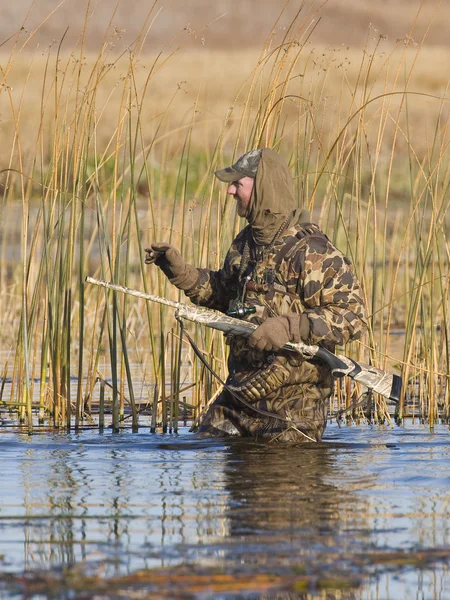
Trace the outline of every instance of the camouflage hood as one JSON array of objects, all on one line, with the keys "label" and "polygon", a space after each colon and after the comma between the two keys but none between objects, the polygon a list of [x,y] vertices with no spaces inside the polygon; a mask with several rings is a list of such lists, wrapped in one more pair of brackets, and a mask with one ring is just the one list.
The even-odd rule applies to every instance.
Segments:
[{"label": "camouflage hood", "polygon": [[283,158],[273,150],[266,148],[262,152],[257,172],[252,196],[248,212],[247,219],[251,227],[254,240],[258,245],[266,245],[270,244],[281,226],[290,214],[295,211],[293,218],[290,224],[291,226],[297,223],[301,212],[298,208],[295,199],[292,178],[289,168]]}]

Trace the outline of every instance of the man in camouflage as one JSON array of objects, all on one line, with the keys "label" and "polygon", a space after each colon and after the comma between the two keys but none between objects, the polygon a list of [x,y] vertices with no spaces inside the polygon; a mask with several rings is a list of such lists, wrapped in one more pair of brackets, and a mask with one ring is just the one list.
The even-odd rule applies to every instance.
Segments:
[{"label": "man in camouflage", "polygon": [[249,338],[229,337],[229,375],[224,390],[209,408],[199,428],[201,435],[238,435],[292,442],[320,440],[325,428],[329,398],[333,390],[333,378],[328,367],[322,363],[282,349],[286,343],[303,341],[308,344],[319,344],[334,352],[336,346],[360,338],[366,327],[364,304],[359,283],[356,279],[350,262],[309,219],[308,213],[296,207],[292,179],[288,166],[279,154],[269,149],[246,152],[232,167],[216,171],[218,179],[229,184],[227,192],[235,198],[239,215],[247,219],[248,224],[235,238],[220,270],[198,269],[186,263],[174,247],[165,243],[154,243],[146,252],[146,263],[156,262],[174,285],[183,290],[193,303],[225,312],[238,311],[247,320],[259,325]]}]

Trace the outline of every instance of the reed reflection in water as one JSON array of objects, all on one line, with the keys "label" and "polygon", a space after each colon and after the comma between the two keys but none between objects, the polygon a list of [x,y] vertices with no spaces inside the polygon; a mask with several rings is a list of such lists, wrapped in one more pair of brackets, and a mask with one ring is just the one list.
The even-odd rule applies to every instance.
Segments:
[{"label": "reed reflection in water", "polygon": [[[251,441],[229,442],[196,439],[186,432],[179,436],[122,433],[118,434],[86,432],[76,435],[41,434],[30,437],[7,433],[0,440],[2,479],[0,518],[0,569],[4,573],[78,565],[87,573],[102,573],[105,577],[129,574],[144,568],[167,568],[186,563],[208,569],[223,569],[228,573],[273,573],[288,577],[302,572],[319,580],[338,576],[361,581],[357,597],[369,598],[379,586],[391,587],[390,598],[404,597],[403,590],[425,591],[424,598],[450,597],[447,559],[450,553],[448,522],[450,496],[448,466],[450,447],[447,428],[440,427],[432,436],[424,426],[390,429],[359,427],[338,429],[334,426],[328,428],[325,443],[295,447],[262,445]],[[427,560],[427,552],[444,551],[438,562]],[[425,552],[422,562],[415,559],[418,550]]]}]

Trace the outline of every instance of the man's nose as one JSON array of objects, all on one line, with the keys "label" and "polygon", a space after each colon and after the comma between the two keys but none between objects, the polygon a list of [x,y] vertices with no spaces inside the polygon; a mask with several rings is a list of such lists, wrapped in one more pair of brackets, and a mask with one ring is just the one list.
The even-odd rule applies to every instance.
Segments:
[{"label": "man's nose", "polygon": [[234,184],[230,184],[227,189],[227,194],[234,195],[236,194],[237,189],[235,185]]}]

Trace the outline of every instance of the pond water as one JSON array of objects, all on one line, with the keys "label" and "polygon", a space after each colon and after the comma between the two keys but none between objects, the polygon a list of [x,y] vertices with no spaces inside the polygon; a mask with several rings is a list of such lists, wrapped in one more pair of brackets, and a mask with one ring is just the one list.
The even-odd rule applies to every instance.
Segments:
[{"label": "pond water", "polygon": [[450,599],[450,436],[448,428],[440,424],[432,434],[426,425],[407,423],[402,427],[329,427],[322,443],[294,447],[233,440],[198,440],[184,428],[179,435],[151,435],[146,427],[138,433],[85,431],[78,434],[39,433],[32,436],[0,431],[1,486],[0,501],[0,598],[220,598],[267,598]]}]

